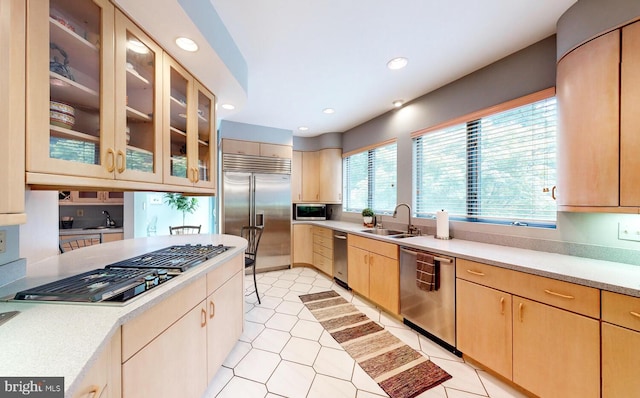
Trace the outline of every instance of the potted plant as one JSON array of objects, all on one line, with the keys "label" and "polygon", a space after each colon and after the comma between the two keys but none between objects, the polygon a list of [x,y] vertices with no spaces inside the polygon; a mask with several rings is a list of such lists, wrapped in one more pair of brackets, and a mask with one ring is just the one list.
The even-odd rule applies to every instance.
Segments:
[{"label": "potted plant", "polygon": [[373,210],[370,208],[364,208],[362,212],[364,226],[371,227],[373,226],[373,218],[375,214]]},{"label": "potted plant", "polygon": [[179,193],[165,193],[164,198],[164,202],[170,207],[181,212],[183,216],[183,227],[185,224],[185,218],[187,212],[191,214],[198,208],[198,203],[197,198],[193,197],[186,197]]}]

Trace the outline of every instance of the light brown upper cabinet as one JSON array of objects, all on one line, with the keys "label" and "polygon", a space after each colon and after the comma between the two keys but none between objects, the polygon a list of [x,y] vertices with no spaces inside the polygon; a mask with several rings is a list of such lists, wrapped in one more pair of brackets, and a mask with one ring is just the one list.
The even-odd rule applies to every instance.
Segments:
[{"label": "light brown upper cabinet", "polygon": [[640,150],[640,113],[637,109],[637,104],[640,99],[640,23],[636,22],[593,39],[567,54],[558,64],[557,89],[559,123],[558,136],[558,209],[563,211],[613,212],[638,213],[640,208],[640,159],[637,155]]},{"label": "light brown upper cabinet", "polygon": [[177,185],[195,186],[215,189],[215,177],[214,168],[216,156],[215,121],[215,97],[172,58],[165,53],[164,62],[164,155],[164,182]]},{"label": "light brown upper cabinet", "polygon": [[24,89],[25,73],[25,3],[13,0],[0,0],[0,59],[2,59],[0,79],[0,118],[5,126],[0,130],[0,185],[0,226],[21,224],[26,222],[26,217],[24,205],[24,174],[25,120],[25,93]]},{"label": "light brown upper cabinet", "polygon": [[297,202],[338,204],[342,202],[342,151],[338,147],[316,151],[303,152],[299,151],[294,151],[292,162],[292,202]]},{"label": "light brown upper cabinet", "polygon": [[114,179],[116,167],[114,88],[115,84],[114,67],[101,67],[105,65],[114,65],[114,6],[107,0],[78,0],[72,1],[50,0],[28,0],[27,5],[27,112],[27,183],[36,176],[28,173],[68,175]]},{"label": "light brown upper cabinet", "polygon": [[116,49],[115,66],[116,80],[116,121],[115,128],[116,178],[162,183],[161,161],[162,147],[161,91],[162,83],[162,50],[122,13],[116,11]]}]

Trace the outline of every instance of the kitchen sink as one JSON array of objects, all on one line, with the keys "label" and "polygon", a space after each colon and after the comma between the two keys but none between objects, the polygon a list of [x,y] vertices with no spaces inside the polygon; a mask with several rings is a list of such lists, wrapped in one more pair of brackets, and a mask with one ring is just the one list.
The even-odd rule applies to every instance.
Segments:
[{"label": "kitchen sink", "polygon": [[382,228],[373,228],[371,229],[366,229],[361,231],[363,232],[378,235],[387,236],[403,234],[406,232],[399,230],[388,229]]},{"label": "kitchen sink", "polygon": [[112,229],[117,228],[116,226],[106,227],[108,226],[99,225],[101,226],[96,226],[86,227],[82,229],[84,230],[101,229]]},{"label": "kitchen sink", "polygon": [[418,235],[406,233],[400,233],[402,234],[398,234],[389,236],[391,238],[395,238],[399,239],[413,237],[418,236]]}]

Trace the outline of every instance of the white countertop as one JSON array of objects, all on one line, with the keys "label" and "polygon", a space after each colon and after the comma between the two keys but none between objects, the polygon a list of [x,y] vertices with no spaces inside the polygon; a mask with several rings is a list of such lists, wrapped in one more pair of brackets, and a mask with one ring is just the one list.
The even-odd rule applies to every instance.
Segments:
[{"label": "white countertop", "polygon": [[123,233],[124,229],[121,227],[111,227],[107,228],[79,228],[63,229],[59,229],[59,236],[77,235],[81,235],[88,234],[86,235],[99,234]]},{"label": "white countertop", "polygon": [[337,221],[301,221],[294,223],[306,224],[312,224],[397,244],[403,246],[415,248],[466,259],[524,272],[633,296],[640,297],[640,266],[586,258],[483,243],[456,239],[445,240],[437,239],[433,236],[420,236],[398,239],[360,232],[367,228],[357,223]]},{"label": "white countertop", "polygon": [[0,326],[0,375],[4,377],[48,377],[61,376],[65,378],[65,397],[71,397],[79,383],[119,326],[151,307],[168,296],[180,290],[229,259],[244,252],[247,241],[236,236],[226,235],[181,235],[123,240],[96,245],[52,257],[29,266],[26,278],[0,288],[0,297],[12,297],[16,292],[76,274],[105,266],[111,263],[173,245],[188,244],[223,244],[234,248],[185,272],[178,277],[124,304],[80,304],[4,301],[0,301],[0,312],[18,310],[19,314]]}]

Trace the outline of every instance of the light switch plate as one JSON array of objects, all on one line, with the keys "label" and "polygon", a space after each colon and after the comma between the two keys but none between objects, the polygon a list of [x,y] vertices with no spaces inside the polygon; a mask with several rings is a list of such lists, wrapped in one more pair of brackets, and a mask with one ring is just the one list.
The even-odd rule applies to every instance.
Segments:
[{"label": "light switch plate", "polygon": [[4,230],[0,230],[0,253],[4,253],[6,250],[6,231]]},{"label": "light switch plate", "polygon": [[618,229],[618,239],[621,240],[636,241],[640,242],[640,223],[635,223],[623,222],[625,223],[620,222]]}]

